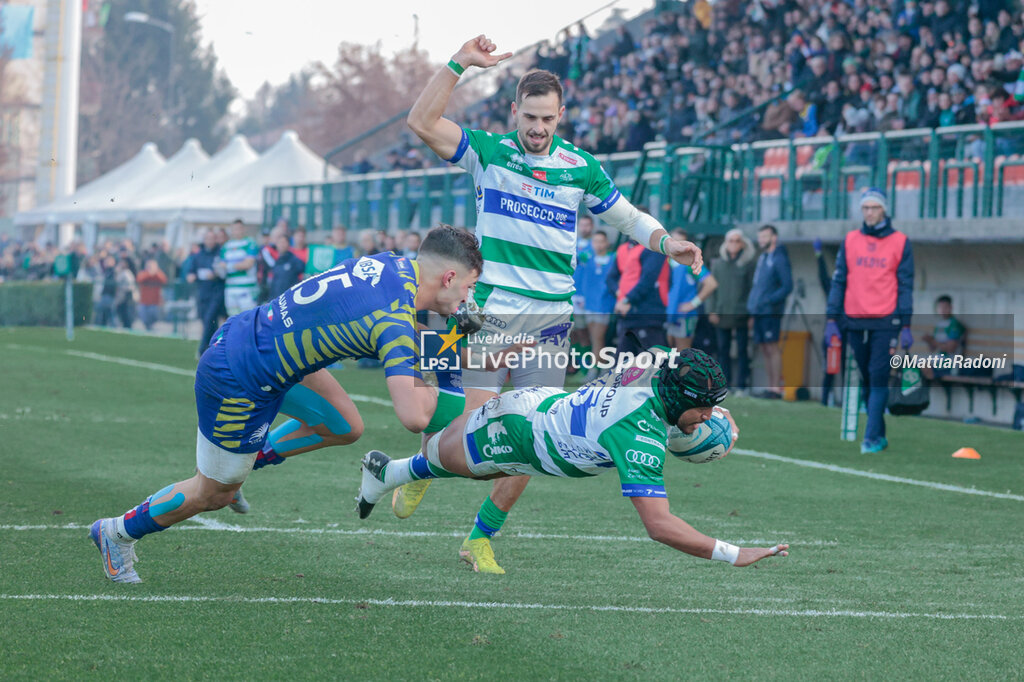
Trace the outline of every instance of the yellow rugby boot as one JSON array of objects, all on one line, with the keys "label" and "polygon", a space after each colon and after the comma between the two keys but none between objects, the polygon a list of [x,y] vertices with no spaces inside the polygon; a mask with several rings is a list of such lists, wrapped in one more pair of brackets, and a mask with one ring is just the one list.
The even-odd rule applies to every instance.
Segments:
[{"label": "yellow rugby boot", "polygon": [[468,536],[463,542],[459,553],[461,560],[465,561],[471,565],[476,572],[496,574],[505,574],[505,570],[500,567],[496,562],[489,538],[470,539]]},{"label": "yellow rugby boot", "polygon": [[409,483],[398,488],[394,491],[392,499],[392,505],[394,513],[398,518],[405,519],[411,516],[416,510],[433,479],[423,479]]}]

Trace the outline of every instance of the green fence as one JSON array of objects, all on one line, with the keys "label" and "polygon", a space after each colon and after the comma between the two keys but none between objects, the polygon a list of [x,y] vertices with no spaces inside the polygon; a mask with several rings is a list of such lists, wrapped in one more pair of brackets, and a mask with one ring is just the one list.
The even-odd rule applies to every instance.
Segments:
[{"label": "green fence", "polygon": [[[608,174],[633,202],[646,208],[668,227],[684,226],[693,233],[720,234],[739,221],[845,220],[856,214],[859,193],[867,186],[883,187],[889,192],[892,215],[902,218],[994,218],[1021,215],[1024,200],[1024,121],[990,126],[963,126],[748,143],[729,147],[648,145],[643,152],[620,153],[599,157]],[[269,187],[264,190],[264,226],[269,226],[282,216],[311,230],[343,225],[352,229],[424,228],[442,222],[471,227],[476,223],[475,192],[470,175],[455,167],[349,176],[337,182]]]},{"label": "green fence", "polygon": [[978,125],[872,133],[743,144],[732,147],[738,157],[740,192],[738,219],[742,221],[777,220],[845,220],[855,213],[860,192],[867,186],[883,188],[889,193],[892,216],[907,219],[946,218],[960,219],[1012,217],[1020,214],[1024,201],[1024,121],[984,126]]},{"label": "green fence", "polygon": [[[34,282],[6,282],[0,285],[0,326],[64,326],[66,310],[65,283],[60,280]],[[73,286],[73,321],[75,326],[87,324],[92,320],[93,303],[92,298],[93,288],[91,283],[75,282]]]}]

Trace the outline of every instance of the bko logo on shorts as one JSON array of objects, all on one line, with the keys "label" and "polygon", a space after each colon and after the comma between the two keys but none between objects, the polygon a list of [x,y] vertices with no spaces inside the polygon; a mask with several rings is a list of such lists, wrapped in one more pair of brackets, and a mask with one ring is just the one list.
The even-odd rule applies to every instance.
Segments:
[{"label": "bko logo on shorts", "polygon": [[431,330],[424,330],[420,332],[420,366],[422,371],[456,371],[461,370],[461,359],[458,342],[463,336],[453,329],[445,333]]}]

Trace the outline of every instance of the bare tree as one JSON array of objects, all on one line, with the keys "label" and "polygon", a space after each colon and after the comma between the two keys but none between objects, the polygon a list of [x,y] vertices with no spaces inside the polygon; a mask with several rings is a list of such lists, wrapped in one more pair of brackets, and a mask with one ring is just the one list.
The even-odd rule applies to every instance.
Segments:
[{"label": "bare tree", "polygon": [[78,183],[83,184],[121,164],[137,153],[143,144],[154,139],[154,128],[161,115],[161,94],[157,91],[141,91],[131,87],[131,76],[118,63],[105,61],[92,54],[84,55],[81,64],[80,99],[80,115],[87,124],[80,126],[79,143]]},{"label": "bare tree", "polygon": [[[285,128],[295,129],[306,144],[321,155],[407,110],[440,65],[430,62],[425,52],[413,46],[389,56],[382,53],[380,43],[370,46],[342,42],[332,67],[319,62],[293,77],[285,85],[275,88],[265,84],[249,104],[249,113],[239,130],[256,139],[265,136],[273,139]],[[400,118],[392,125],[331,162],[349,163],[359,150],[370,152],[399,143],[406,131],[404,120]],[[480,96],[479,89],[470,87],[457,89],[452,108],[457,110]]]},{"label": "bare tree", "polygon": [[[227,137],[227,110],[236,93],[219,68],[212,48],[202,46],[199,21],[194,3],[189,0],[107,0],[109,20],[83,44],[79,129],[79,183],[108,171],[136,153],[144,142],[156,142],[165,155],[173,154],[187,138],[197,138],[208,151],[215,151]],[[143,25],[126,19],[131,12],[147,14],[166,29]]]}]

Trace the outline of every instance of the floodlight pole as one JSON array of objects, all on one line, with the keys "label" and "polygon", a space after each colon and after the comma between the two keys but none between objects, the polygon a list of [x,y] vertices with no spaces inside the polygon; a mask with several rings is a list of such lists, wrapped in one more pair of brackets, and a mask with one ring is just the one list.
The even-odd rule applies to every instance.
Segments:
[{"label": "floodlight pole", "polygon": [[167,95],[168,105],[173,108],[174,104],[174,66],[175,44],[175,27],[170,23],[153,17],[146,13],[137,11],[131,11],[124,14],[123,18],[126,22],[143,24],[155,27],[168,33],[169,39],[168,66],[168,78]]}]

